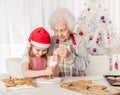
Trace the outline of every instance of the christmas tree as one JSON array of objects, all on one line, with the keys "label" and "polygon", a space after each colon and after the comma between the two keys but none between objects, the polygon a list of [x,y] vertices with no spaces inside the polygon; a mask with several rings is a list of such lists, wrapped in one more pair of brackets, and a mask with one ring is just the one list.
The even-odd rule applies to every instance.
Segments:
[{"label": "christmas tree", "polygon": [[120,44],[120,36],[115,32],[114,31],[113,25],[112,24],[112,20],[110,18],[109,13],[109,9],[106,9],[103,5],[104,1],[100,2],[100,0],[90,0],[86,3],[85,4],[85,11],[84,9],[79,17],[78,17],[76,26],[77,32],[78,34],[79,32],[79,35],[84,37],[85,39],[86,45],[89,53],[93,55],[97,55],[110,54],[117,50],[117,48],[118,50],[120,46],[119,42]]}]

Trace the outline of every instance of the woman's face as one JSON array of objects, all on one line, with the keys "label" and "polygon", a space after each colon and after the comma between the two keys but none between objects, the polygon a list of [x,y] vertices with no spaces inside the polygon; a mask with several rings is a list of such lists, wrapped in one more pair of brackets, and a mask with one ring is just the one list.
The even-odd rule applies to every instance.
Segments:
[{"label": "woman's face", "polygon": [[54,34],[58,40],[63,41],[63,42],[69,39],[70,35],[70,32],[66,23],[64,22],[58,22],[60,23],[56,23],[54,26],[54,27],[53,31],[54,29]]},{"label": "woman's face", "polygon": [[46,54],[47,54],[48,50],[48,48],[41,48],[34,46],[32,46],[32,50],[33,54],[37,57],[40,57]]}]

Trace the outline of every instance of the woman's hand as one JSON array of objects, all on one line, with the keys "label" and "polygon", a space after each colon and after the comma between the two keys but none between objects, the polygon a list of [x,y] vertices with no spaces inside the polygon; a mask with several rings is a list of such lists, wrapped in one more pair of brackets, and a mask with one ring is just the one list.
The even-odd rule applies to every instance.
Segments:
[{"label": "woman's hand", "polygon": [[60,60],[60,56],[56,54],[54,54],[54,55],[50,57],[50,60],[48,64],[50,66],[53,68],[54,67],[58,64]]},{"label": "woman's hand", "polygon": [[59,46],[59,47],[55,49],[55,53],[61,57],[68,59],[71,57],[71,54],[67,47],[68,46],[62,45]]},{"label": "woman's hand", "polygon": [[53,72],[53,75],[57,77],[59,76],[59,68],[57,64],[56,66],[52,68]]},{"label": "woman's hand", "polygon": [[59,63],[60,59],[60,56],[57,54],[53,54],[52,59],[53,62]]}]

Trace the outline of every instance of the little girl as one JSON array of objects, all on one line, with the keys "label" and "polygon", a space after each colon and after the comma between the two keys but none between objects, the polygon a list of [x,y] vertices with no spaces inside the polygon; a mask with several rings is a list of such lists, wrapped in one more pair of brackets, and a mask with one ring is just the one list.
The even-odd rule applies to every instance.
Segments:
[{"label": "little girl", "polygon": [[[49,58],[48,57],[48,52],[50,44],[50,36],[48,32],[42,27],[40,27],[38,28],[34,30],[33,30],[28,39],[29,43],[28,50],[27,48],[27,53],[23,55],[22,62],[22,69],[24,77],[37,77],[49,75],[53,75],[58,76],[58,74],[59,70],[58,70],[57,66],[53,65],[55,66],[49,66],[48,63]],[[50,57],[52,58],[52,61],[57,62],[57,58],[55,54],[54,56]]]}]

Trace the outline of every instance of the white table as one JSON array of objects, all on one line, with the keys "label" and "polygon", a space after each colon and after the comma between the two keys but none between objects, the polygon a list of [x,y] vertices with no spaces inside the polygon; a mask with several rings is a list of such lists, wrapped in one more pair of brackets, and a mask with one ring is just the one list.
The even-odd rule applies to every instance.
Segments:
[{"label": "white table", "polygon": [[[16,90],[10,91],[6,91],[0,90],[0,95],[85,95],[83,94],[82,93],[73,91],[63,88],[60,87],[59,84],[48,84],[50,85],[46,84],[48,85],[44,84],[40,84],[38,87],[34,88],[30,89],[32,88],[28,89]],[[105,77],[99,76],[88,76],[86,77],[77,77],[65,78],[62,80],[67,81],[73,81],[82,79],[91,80],[92,80],[93,83],[101,84],[105,85],[109,85],[108,82],[103,78]]]}]

